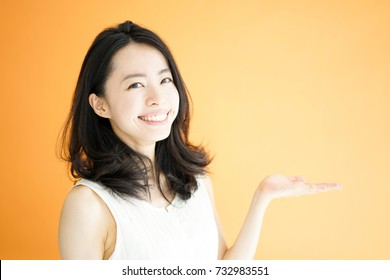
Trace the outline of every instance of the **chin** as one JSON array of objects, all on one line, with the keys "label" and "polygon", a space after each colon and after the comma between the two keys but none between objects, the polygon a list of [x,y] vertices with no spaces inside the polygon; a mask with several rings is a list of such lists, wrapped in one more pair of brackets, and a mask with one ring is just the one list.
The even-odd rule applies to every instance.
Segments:
[{"label": "chin", "polygon": [[156,134],[156,137],[153,137],[153,141],[155,142],[159,142],[164,140],[168,138],[170,134],[170,131],[168,132],[167,133],[158,135],[158,137]]}]

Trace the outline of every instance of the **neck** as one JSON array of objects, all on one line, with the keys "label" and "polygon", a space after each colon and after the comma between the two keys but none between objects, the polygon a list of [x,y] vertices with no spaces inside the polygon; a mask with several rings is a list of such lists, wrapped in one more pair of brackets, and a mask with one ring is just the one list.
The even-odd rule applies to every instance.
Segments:
[{"label": "neck", "polygon": [[128,144],[133,150],[147,157],[151,160],[151,161],[154,166],[155,160],[155,143],[153,143],[149,145],[138,145],[132,144],[130,145]]},{"label": "neck", "polygon": [[140,148],[134,149],[138,152],[142,154],[150,159],[153,165],[154,165],[155,161],[155,144],[150,146],[145,146]]},{"label": "neck", "polygon": [[147,157],[151,160],[152,167],[150,171],[152,173],[148,174],[148,177],[154,182],[156,181],[154,169],[153,167],[155,166],[155,143],[154,143],[150,145],[134,146],[132,146],[132,150],[133,149],[139,153]]}]

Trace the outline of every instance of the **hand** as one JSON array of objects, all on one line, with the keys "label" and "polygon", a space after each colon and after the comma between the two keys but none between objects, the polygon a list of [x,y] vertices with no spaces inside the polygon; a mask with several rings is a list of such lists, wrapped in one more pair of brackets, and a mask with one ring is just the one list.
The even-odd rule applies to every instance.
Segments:
[{"label": "hand", "polygon": [[265,178],[259,185],[257,190],[263,195],[270,200],[277,198],[306,195],[307,194],[311,194],[328,191],[341,189],[341,185],[334,183],[321,183],[317,184],[311,183],[306,183],[303,177],[297,176],[272,175]]}]

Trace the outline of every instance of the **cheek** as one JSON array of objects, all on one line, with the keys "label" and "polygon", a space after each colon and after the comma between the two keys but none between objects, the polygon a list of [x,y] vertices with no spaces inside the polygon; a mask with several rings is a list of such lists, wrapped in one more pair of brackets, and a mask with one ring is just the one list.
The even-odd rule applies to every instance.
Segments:
[{"label": "cheek", "polygon": [[173,106],[177,113],[179,111],[180,97],[178,92],[176,90],[176,92],[172,97],[171,104],[173,104]]},{"label": "cheek", "polygon": [[181,106],[180,102],[182,101],[178,92],[177,95],[176,95],[174,100],[175,104],[174,106],[176,107],[174,107],[175,113],[175,119],[177,119],[177,117],[179,114],[180,109],[181,111],[180,104]]},{"label": "cheek", "polygon": [[116,119],[128,119],[129,117],[136,116],[139,110],[139,100],[138,102],[136,98],[133,98],[136,96],[130,96],[130,95],[123,98],[115,100],[112,100],[110,107],[112,117]]}]

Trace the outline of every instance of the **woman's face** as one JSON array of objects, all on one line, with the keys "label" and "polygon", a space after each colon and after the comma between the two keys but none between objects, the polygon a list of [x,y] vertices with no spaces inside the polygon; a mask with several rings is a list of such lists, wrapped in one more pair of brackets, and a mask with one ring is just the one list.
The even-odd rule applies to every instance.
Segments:
[{"label": "woman's face", "polygon": [[153,145],[158,141],[162,140],[168,137],[170,132],[172,123],[177,115],[179,107],[179,95],[173,80],[169,67],[165,58],[157,49],[145,44],[139,44],[133,43],[119,50],[114,56],[112,62],[112,68],[105,85],[105,93],[104,97],[98,97],[92,93],[90,96],[90,104],[98,115],[109,119],[113,130],[116,135],[129,146],[136,150],[142,150],[143,146]]}]

